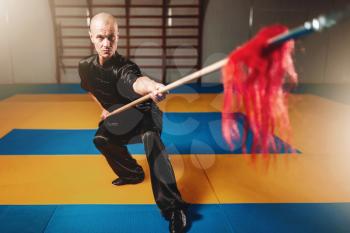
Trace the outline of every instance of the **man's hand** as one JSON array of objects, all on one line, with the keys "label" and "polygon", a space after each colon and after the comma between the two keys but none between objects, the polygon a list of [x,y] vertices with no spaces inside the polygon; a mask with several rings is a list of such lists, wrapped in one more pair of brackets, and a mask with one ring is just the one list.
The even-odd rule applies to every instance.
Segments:
[{"label": "man's hand", "polygon": [[163,88],[165,86],[163,84],[156,82],[153,80],[145,76],[138,78],[133,85],[133,88],[135,92],[141,95],[145,95],[150,94],[153,101],[157,103],[165,99],[168,92],[164,93],[160,93],[159,90]]},{"label": "man's hand", "polygon": [[104,120],[108,117],[110,113],[106,110],[105,110],[98,100],[97,99],[92,93],[88,92],[88,93],[101,108],[102,110],[102,112],[100,116],[101,120]]},{"label": "man's hand", "polygon": [[158,91],[164,87],[164,85],[160,83],[155,83],[154,86],[154,90],[150,92],[151,96],[151,99],[155,102],[157,103],[164,100],[166,98],[166,94],[168,93],[161,93]]},{"label": "man's hand", "polygon": [[103,109],[103,110],[100,117],[101,117],[101,120],[104,120],[108,117],[109,113],[107,110]]}]

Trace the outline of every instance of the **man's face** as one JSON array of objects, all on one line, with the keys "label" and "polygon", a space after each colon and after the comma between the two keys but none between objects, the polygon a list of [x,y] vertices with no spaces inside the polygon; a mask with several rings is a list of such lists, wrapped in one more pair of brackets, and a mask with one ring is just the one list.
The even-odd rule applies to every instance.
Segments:
[{"label": "man's face", "polygon": [[113,55],[117,49],[118,35],[118,28],[117,24],[113,23],[105,24],[107,23],[102,22],[98,22],[92,26],[90,30],[90,37],[93,44],[99,56],[100,57],[106,60],[107,59],[113,56]]}]

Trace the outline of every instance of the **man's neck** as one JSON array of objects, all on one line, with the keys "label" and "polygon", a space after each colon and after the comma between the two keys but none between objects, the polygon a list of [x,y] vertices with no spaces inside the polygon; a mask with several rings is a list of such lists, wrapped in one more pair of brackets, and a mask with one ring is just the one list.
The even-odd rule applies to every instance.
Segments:
[{"label": "man's neck", "polygon": [[106,58],[103,57],[98,55],[98,62],[100,66],[109,66],[111,63],[113,59],[114,56],[115,58],[115,55],[116,53],[110,57]]},{"label": "man's neck", "polygon": [[106,61],[110,59],[111,58],[104,58],[100,56],[99,57],[99,63],[102,67],[104,65]]}]

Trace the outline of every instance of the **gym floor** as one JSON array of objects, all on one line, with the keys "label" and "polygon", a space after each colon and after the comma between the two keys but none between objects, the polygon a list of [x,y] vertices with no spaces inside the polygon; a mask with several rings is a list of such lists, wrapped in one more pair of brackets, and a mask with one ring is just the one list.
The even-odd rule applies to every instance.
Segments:
[{"label": "gym floor", "polygon": [[[256,163],[251,162],[249,153],[244,154],[239,147],[231,152],[221,137],[220,115],[222,96],[220,87],[201,88],[189,85],[172,92],[160,106],[165,113],[163,138],[171,157],[180,190],[185,200],[193,204],[189,210],[190,225],[187,232],[210,233],[310,233],[350,233],[350,173],[349,164],[350,108],[349,104],[323,96],[307,93],[292,94],[289,99],[290,115],[293,133],[289,142],[281,135],[276,134],[276,140],[282,145],[278,154],[271,154],[269,161],[258,155]],[[99,119],[100,110],[93,100],[76,85],[44,86],[3,94],[0,103],[0,222],[0,233],[20,232],[25,233],[122,233],[147,232],[152,233],[167,232],[167,222],[161,217],[153,199],[147,162],[141,145],[130,145],[129,149],[146,171],[146,179],[142,184],[117,187],[110,183],[115,177],[104,158],[93,146],[92,138]],[[244,121],[244,114],[237,113],[237,119]],[[293,147],[298,153],[291,153]]]}]

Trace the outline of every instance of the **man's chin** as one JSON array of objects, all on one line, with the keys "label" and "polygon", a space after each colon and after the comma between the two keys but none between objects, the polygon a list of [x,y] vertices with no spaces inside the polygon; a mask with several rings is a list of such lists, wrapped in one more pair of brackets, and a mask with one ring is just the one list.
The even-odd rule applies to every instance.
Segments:
[{"label": "man's chin", "polygon": [[111,52],[101,52],[103,53],[98,54],[105,59],[111,58],[113,55],[113,53]]}]

